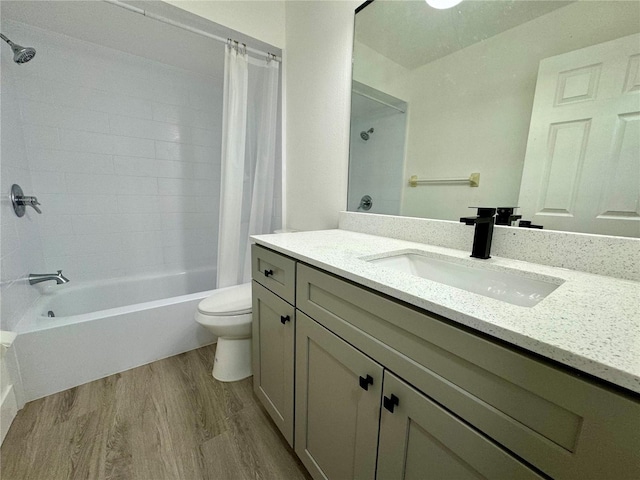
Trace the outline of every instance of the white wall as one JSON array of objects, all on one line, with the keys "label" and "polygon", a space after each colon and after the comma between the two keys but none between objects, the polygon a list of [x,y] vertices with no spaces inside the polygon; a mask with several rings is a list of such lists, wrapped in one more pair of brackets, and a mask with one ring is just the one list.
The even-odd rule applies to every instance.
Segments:
[{"label": "white wall", "polygon": [[[215,264],[219,197],[222,82],[222,65],[208,77],[140,57],[15,22],[4,21],[2,33],[38,47],[37,57],[30,64],[2,66],[15,72],[17,88],[10,95],[20,100],[20,113],[12,121],[22,119],[32,183],[25,193],[37,195],[42,205],[43,215],[29,215],[39,224],[45,264],[34,270],[54,271],[61,268],[72,281],[150,271],[163,271]],[[3,162],[12,160],[3,155]]]},{"label": "white wall", "polygon": [[353,55],[355,60],[353,67],[353,79],[390,95],[403,99],[407,98],[408,94],[407,85],[411,71],[379,53],[362,43],[356,40],[354,43],[354,50]]},{"label": "white wall", "polygon": [[354,11],[361,1],[286,1],[285,91],[286,95],[287,226],[294,229],[307,230],[337,227],[338,211],[346,209],[349,136],[349,121],[351,78],[351,63]]},{"label": "white wall", "polygon": [[285,44],[285,1],[220,1],[202,0],[196,1],[164,0],[168,3],[185,10],[258,39],[279,48],[283,48]]}]

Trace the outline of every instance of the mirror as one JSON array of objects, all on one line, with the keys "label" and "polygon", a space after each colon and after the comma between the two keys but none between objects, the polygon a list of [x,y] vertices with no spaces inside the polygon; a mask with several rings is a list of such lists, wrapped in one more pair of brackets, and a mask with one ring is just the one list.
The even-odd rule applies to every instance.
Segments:
[{"label": "mirror", "polygon": [[519,207],[516,214],[546,229],[640,237],[640,1],[478,1],[466,0],[451,9],[436,10],[422,0],[375,1],[357,10],[355,24],[348,208],[353,211],[454,220],[474,214],[470,206]]}]

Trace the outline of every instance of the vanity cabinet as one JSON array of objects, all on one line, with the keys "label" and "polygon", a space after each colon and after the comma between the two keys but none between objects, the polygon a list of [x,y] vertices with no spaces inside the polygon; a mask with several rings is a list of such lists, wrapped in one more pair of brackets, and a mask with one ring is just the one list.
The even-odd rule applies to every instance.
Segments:
[{"label": "vanity cabinet", "polygon": [[[492,445],[511,459],[519,458],[527,464],[549,477],[557,479],[640,479],[640,403],[637,398],[613,391],[545,361],[463,328],[445,319],[411,307],[312,267],[299,263],[297,271],[296,308],[411,386],[417,394],[448,412],[447,422],[462,432],[475,432],[487,441],[485,451]],[[398,472],[392,465],[385,465],[390,449],[400,449],[399,456],[409,455],[411,448],[385,447],[386,413],[382,408],[378,467]],[[447,446],[460,460],[474,466],[472,453],[478,448],[465,440],[461,432],[457,449]],[[495,478],[532,478],[534,470],[526,469],[512,476],[500,474]],[[419,416],[406,416],[415,425],[420,425]],[[428,457],[420,448],[416,459]],[[448,444],[436,435],[431,436],[444,446]],[[387,396],[387,378],[393,378],[385,373],[384,386]],[[427,425],[421,429],[428,433],[432,428]],[[403,478],[390,475],[377,478]]]},{"label": "vanity cabinet", "polygon": [[294,306],[295,272],[295,261],[287,257],[275,253],[253,244],[252,249],[253,280],[252,287],[252,312],[253,316],[252,327],[252,352],[253,386],[255,393],[289,444],[293,447],[294,430],[294,352],[296,315]]},{"label": "vanity cabinet", "polygon": [[313,477],[317,479],[375,479],[376,452],[383,372],[383,367],[299,311],[297,318],[296,343],[296,434],[295,451]]},{"label": "vanity cabinet", "polygon": [[501,448],[374,361],[302,313],[298,313],[296,337],[296,434],[295,451],[315,479],[454,479],[502,478],[539,480],[543,478]]},{"label": "vanity cabinet", "polygon": [[[254,354],[255,390],[281,429],[268,403],[275,404],[276,396],[269,392],[268,385],[291,381],[295,361],[295,451],[315,479],[487,478],[508,479],[640,479],[640,403],[638,397],[584,378],[577,373],[431,313],[406,304],[298,261],[295,265],[295,315],[290,325],[295,329],[295,345],[284,351],[284,341],[276,334],[273,349],[282,353],[277,362],[263,353],[271,348],[259,326],[269,317],[274,325],[282,313],[266,300],[275,294],[258,283],[260,270],[254,270]],[[265,380],[276,364],[285,366],[289,354],[286,374],[272,382]]]},{"label": "vanity cabinet", "polygon": [[483,435],[444,409],[428,397],[388,371],[384,371],[384,382],[383,407],[381,411],[377,469],[377,478],[414,480],[437,479],[475,480],[479,478],[494,479],[531,479],[542,480],[543,478]]}]

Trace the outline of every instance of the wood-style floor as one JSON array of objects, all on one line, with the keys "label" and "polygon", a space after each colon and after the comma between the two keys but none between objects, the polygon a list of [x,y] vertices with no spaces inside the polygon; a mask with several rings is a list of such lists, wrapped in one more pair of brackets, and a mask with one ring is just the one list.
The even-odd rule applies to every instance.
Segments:
[{"label": "wood-style floor", "polygon": [[0,451],[0,476],[2,480],[115,479],[155,480],[244,479],[310,479],[308,475],[252,393],[252,379],[231,383],[222,383],[213,379],[210,373],[216,346],[210,346],[182,354],[80,386],[27,404],[14,420]]}]

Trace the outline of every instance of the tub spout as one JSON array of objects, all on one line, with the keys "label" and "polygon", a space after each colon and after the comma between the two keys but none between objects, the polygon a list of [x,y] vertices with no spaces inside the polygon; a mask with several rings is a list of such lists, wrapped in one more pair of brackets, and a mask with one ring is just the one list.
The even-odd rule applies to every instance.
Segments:
[{"label": "tub spout", "polygon": [[28,280],[30,285],[32,285],[46,281],[54,280],[57,284],[61,284],[68,283],[70,280],[66,278],[66,277],[62,275],[62,270],[58,270],[56,274],[29,274]]}]

